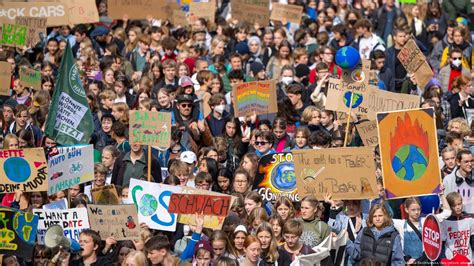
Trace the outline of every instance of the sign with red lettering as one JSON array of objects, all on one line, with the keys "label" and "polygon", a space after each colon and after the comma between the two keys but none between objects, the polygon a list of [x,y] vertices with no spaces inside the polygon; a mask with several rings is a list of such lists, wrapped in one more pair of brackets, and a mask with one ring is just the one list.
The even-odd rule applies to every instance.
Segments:
[{"label": "sign with red lettering", "polygon": [[205,215],[223,216],[227,216],[229,210],[231,206],[231,196],[216,196],[193,194],[188,194],[174,193],[171,195],[170,204],[168,210],[170,212],[180,214],[190,214],[201,213]]},{"label": "sign with red lettering", "polygon": [[48,185],[47,186],[48,167],[43,148],[31,148],[33,149],[13,150],[0,150],[0,193],[10,193],[20,189],[25,192],[40,191],[47,191]]},{"label": "sign with red lettering", "polygon": [[459,220],[447,220],[443,221],[441,231],[443,235],[442,239],[446,242],[445,245],[445,257],[448,259],[452,259],[456,256],[463,256],[470,259],[472,254],[470,244],[470,237],[473,231],[474,227],[474,221],[470,218]]},{"label": "sign with red lettering", "polygon": [[442,242],[440,229],[440,225],[436,217],[430,214],[425,218],[422,229],[422,235],[423,249],[426,254],[427,258],[432,261],[436,261],[440,254],[442,246]]}]

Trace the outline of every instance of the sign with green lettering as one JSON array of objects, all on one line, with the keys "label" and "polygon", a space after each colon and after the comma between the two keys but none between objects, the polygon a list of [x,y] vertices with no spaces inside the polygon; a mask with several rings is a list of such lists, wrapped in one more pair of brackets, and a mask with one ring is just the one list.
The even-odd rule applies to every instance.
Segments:
[{"label": "sign with green lettering", "polygon": [[130,128],[129,127],[130,137],[130,143],[135,144],[151,145],[161,147],[167,148],[170,146],[171,128],[171,113],[160,112],[142,111],[131,110],[129,111],[130,123],[129,122]]},{"label": "sign with green lettering", "polygon": [[26,26],[13,24],[4,23],[2,27],[2,30],[0,43],[1,45],[10,46],[16,46],[23,47],[26,43],[26,39],[27,33],[28,31]]},{"label": "sign with green lettering", "polygon": [[31,88],[36,90],[40,90],[41,88],[41,72],[37,70],[32,69],[25,67],[21,67],[20,70],[20,82],[23,86]]},{"label": "sign with green lettering", "polygon": [[307,195],[313,195],[322,200],[327,193],[331,193],[333,199],[369,199],[377,197],[378,193],[375,172],[375,165],[373,159],[372,147],[348,147],[344,148],[330,148],[315,150],[297,150],[293,151],[293,157],[298,193],[301,198]]}]

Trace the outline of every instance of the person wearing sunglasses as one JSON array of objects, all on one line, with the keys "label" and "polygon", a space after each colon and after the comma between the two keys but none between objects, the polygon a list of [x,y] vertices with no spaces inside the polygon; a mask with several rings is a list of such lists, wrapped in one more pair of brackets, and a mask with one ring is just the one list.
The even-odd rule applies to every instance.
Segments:
[{"label": "person wearing sunglasses", "polygon": [[266,131],[257,132],[255,144],[256,152],[257,156],[260,158],[268,154],[272,154],[276,152],[273,148],[273,145],[275,141],[275,137],[273,133],[274,132]]},{"label": "person wearing sunglasses", "polygon": [[463,58],[462,53],[462,49],[455,47],[450,51],[449,56],[449,64],[447,64],[439,70],[438,78],[442,85],[442,89],[444,93],[448,92],[452,92],[452,88],[453,80],[457,77],[462,76],[460,75],[470,76],[470,70],[463,66],[462,63]]}]

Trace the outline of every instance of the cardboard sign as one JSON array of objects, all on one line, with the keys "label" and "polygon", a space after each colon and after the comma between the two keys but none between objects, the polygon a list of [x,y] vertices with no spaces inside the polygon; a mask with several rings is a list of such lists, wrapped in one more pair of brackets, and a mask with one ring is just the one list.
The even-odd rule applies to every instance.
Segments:
[{"label": "cardboard sign", "polygon": [[112,0],[108,0],[108,16],[113,19],[122,19],[126,14],[129,19],[144,19],[148,17],[146,16],[151,16],[156,19],[167,19],[171,17],[172,13],[172,9],[179,9],[179,6],[176,2],[174,3],[167,2],[166,0],[142,0],[132,1]]},{"label": "cardboard sign", "polygon": [[178,193],[182,191],[183,187],[179,186],[173,186],[156,183],[148,182],[136,179],[131,179],[129,189],[129,201],[133,202],[136,206],[138,211],[138,219],[139,223],[145,223],[152,229],[174,232],[176,229],[176,224],[178,219],[178,215],[173,213],[168,212],[169,203],[172,193]]},{"label": "cardboard sign", "polygon": [[[420,103],[420,97],[416,95],[403,94],[390,92],[382,90],[375,86],[356,85],[345,83],[340,80],[330,78],[328,85],[328,92],[326,105],[326,109],[334,111],[347,112],[349,111],[350,103],[352,97],[352,112],[358,114],[366,115],[371,120],[375,120],[377,112],[383,112],[418,108]],[[355,96],[351,96],[353,92]]]},{"label": "cardboard sign", "polygon": [[235,100],[234,103],[235,103],[234,108],[236,116],[241,117],[250,116],[254,114],[254,111],[257,115],[262,114],[277,113],[278,109],[277,107],[276,90],[276,80],[269,80],[267,81],[261,81],[247,82],[233,88],[233,96]]},{"label": "cardboard sign", "polygon": [[269,24],[270,16],[269,6],[269,2],[264,0],[231,0],[232,10],[232,18],[242,22],[246,21],[253,24],[256,23],[263,27]]},{"label": "cardboard sign", "polygon": [[38,223],[38,216],[31,213],[24,212],[4,207],[0,207],[0,254],[7,255],[14,255],[25,258],[31,258],[33,252],[33,248],[36,243],[36,239]]},{"label": "cardboard sign", "polygon": [[122,205],[97,205],[89,204],[87,207],[91,228],[93,230],[98,232],[102,239],[106,239],[112,235],[117,240],[140,240],[140,227],[138,221],[137,209],[134,204]]},{"label": "cardboard sign", "polygon": [[11,79],[12,75],[11,73],[12,69],[11,64],[7,62],[0,62],[0,95],[6,96],[10,96]]},{"label": "cardboard sign", "polygon": [[78,24],[85,23],[83,24],[94,23],[99,22],[99,16],[96,4],[96,1],[92,0],[62,0],[63,3],[67,3],[69,14],[69,24]]},{"label": "cardboard sign", "polygon": [[41,71],[40,71],[25,67],[20,67],[20,82],[23,86],[28,87],[35,90],[40,90],[41,88]]},{"label": "cardboard sign", "polygon": [[227,216],[230,208],[231,198],[230,196],[221,196],[201,195],[173,193],[171,196],[170,203],[168,210],[170,212],[180,214],[190,214],[201,213],[206,215],[223,216]]},{"label": "cardboard sign", "polygon": [[26,26],[11,24],[4,23],[2,26],[2,32],[0,42],[1,45],[18,47],[22,47],[25,46],[26,42],[26,38],[28,30]]},{"label": "cardboard sign", "polygon": [[274,201],[279,197],[283,196],[287,197],[293,201],[299,201],[299,197],[297,192],[295,172],[294,173],[293,155],[289,152],[285,152],[283,153],[270,154],[262,157],[259,161],[257,171],[254,182],[253,189],[258,191],[264,201]]},{"label": "cardboard sign", "polygon": [[397,57],[400,61],[408,73],[414,73],[417,84],[419,88],[425,88],[425,87],[433,76],[431,68],[426,60],[426,58],[418,47],[414,39],[409,39],[405,45],[400,51]]},{"label": "cardboard sign", "polygon": [[214,23],[215,19],[216,5],[217,4],[213,1],[209,2],[191,2],[189,5],[189,11],[191,16],[197,18],[195,19],[202,18],[212,23]]},{"label": "cardboard sign", "polygon": [[423,250],[428,258],[432,261],[436,261],[441,253],[442,245],[442,237],[440,229],[440,224],[437,219],[434,215],[430,214],[425,218],[422,229],[422,234]]},{"label": "cardboard sign", "polygon": [[130,124],[130,130],[129,128],[130,136],[130,143],[158,146],[159,147],[169,147],[171,138],[171,113],[159,112],[143,111],[129,110]]},{"label": "cardboard sign", "polygon": [[303,13],[303,6],[293,5],[288,4],[272,3],[272,10],[270,19],[276,21],[283,21],[285,18],[287,22],[289,22],[294,23],[299,25],[301,20],[301,17]]},{"label": "cardboard sign", "polygon": [[433,108],[427,108],[425,109],[417,109],[405,111],[397,111],[385,113],[379,113],[377,117],[382,170],[386,195],[388,199],[432,194],[440,192],[440,185],[441,181],[437,140],[437,134]]},{"label": "cardboard sign", "polygon": [[352,147],[350,148],[335,148],[315,150],[297,150],[293,151],[293,157],[298,190],[300,197],[308,195],[313,195],[322,200],[327,192],[331,193],[334,199],[368,199],[377,197],[378,193],[376,181],[372,147]]},{"label": "cardboard sign", "polygon": [[19,16],[15,18],[15,24],[20,25],[26,26],[28,30],[27,32],[25,46],[30,47],[35,47],[41,40],[40,36],[42,33],[43,37],[46,37],[47,18],[29,17],[21,17]]},{"label": "cardboard sign", "polygon": [[30,148],[32,149],[14,150],[0,150],[0,193],[10,193],[20,189],[25,192],[40,191],[47,191],[47,186],[48,168],[43,148]]},{"label": "cardboard sign", "polygon": [[92,196],[92,200],[95,204],[108,205],[117,205],[121,203],[121,202],[114,184],[110,184],[112,185],[108,185],[101,187],[97,188],[93,188],[91,191]]},{"label": "cardboard sign", "polygon": [[54,225],[58,225],[63,228],[65,237],[79,241],[79,235],[82,230],[90,228],[88,217],[87,210],[86,208],[74,208],[65,210],[55,209],[54,210],[50,209],[46,210],[42,209],[33,209],[34,214],[38,215],[39,219],[38,226],[38,244],[44,244],[44,237],[47,230],[50,226]]},{"label": "cardboard sign", "polygon": [[68,7],[66,3],[58,2],[0,2],[0,21],[13,24],[17,16],[24,17],[38,17],[47,18],[47,26],[58,26],[70,24],[69,23]]},{"label": "cardboard sign", "polygon": [[49,170],[48,195],[51,195],[59,191],[70,188],[70,187],[94,180],[94,170],[93,145],[80,145],[78,146],[58,147],[58,154],[49,158],[48,162]]},{"label": "cardboard sign", "polygon": [[176,26],[185,26],[189,24],[188,21],[186,14],[187,13],[181,10],[173,10],[173,12],[172,23]]},{"label": "cardboard sign", "polygon": [[372,121],[368,121],[360,123],[361,124],[356,124],[356,128],[363,142],[364,146],[373,146],[373,147],[377,146],[379,142],[378,140],[377,121],[373,120]]},{"label": "cardboard sign", "polygon": [[[204,227],[215,230],[220,230],[222,227],[226,216],[204,215]],[[220,193],[204,190],[188,187],[183,187],[182,194],[202,195],[227,196]],[[178,222],[182,224],[195,225],[195,214],[180,214],[178,220]],[[235,197],[231,197],[231,201],[230,206],[232,206]]]}]

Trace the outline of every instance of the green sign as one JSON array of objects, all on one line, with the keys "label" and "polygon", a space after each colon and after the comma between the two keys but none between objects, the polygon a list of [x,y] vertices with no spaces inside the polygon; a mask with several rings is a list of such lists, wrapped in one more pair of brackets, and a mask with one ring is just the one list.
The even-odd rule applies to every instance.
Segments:
[{"label": "green sign", "polygon": [[21,47],[25,45],[27,32],[28,27],[26,26],[11,24],[4,23],[2,28],[2,32],[1,37],[0,44],[8,46],[19,46]]}]

